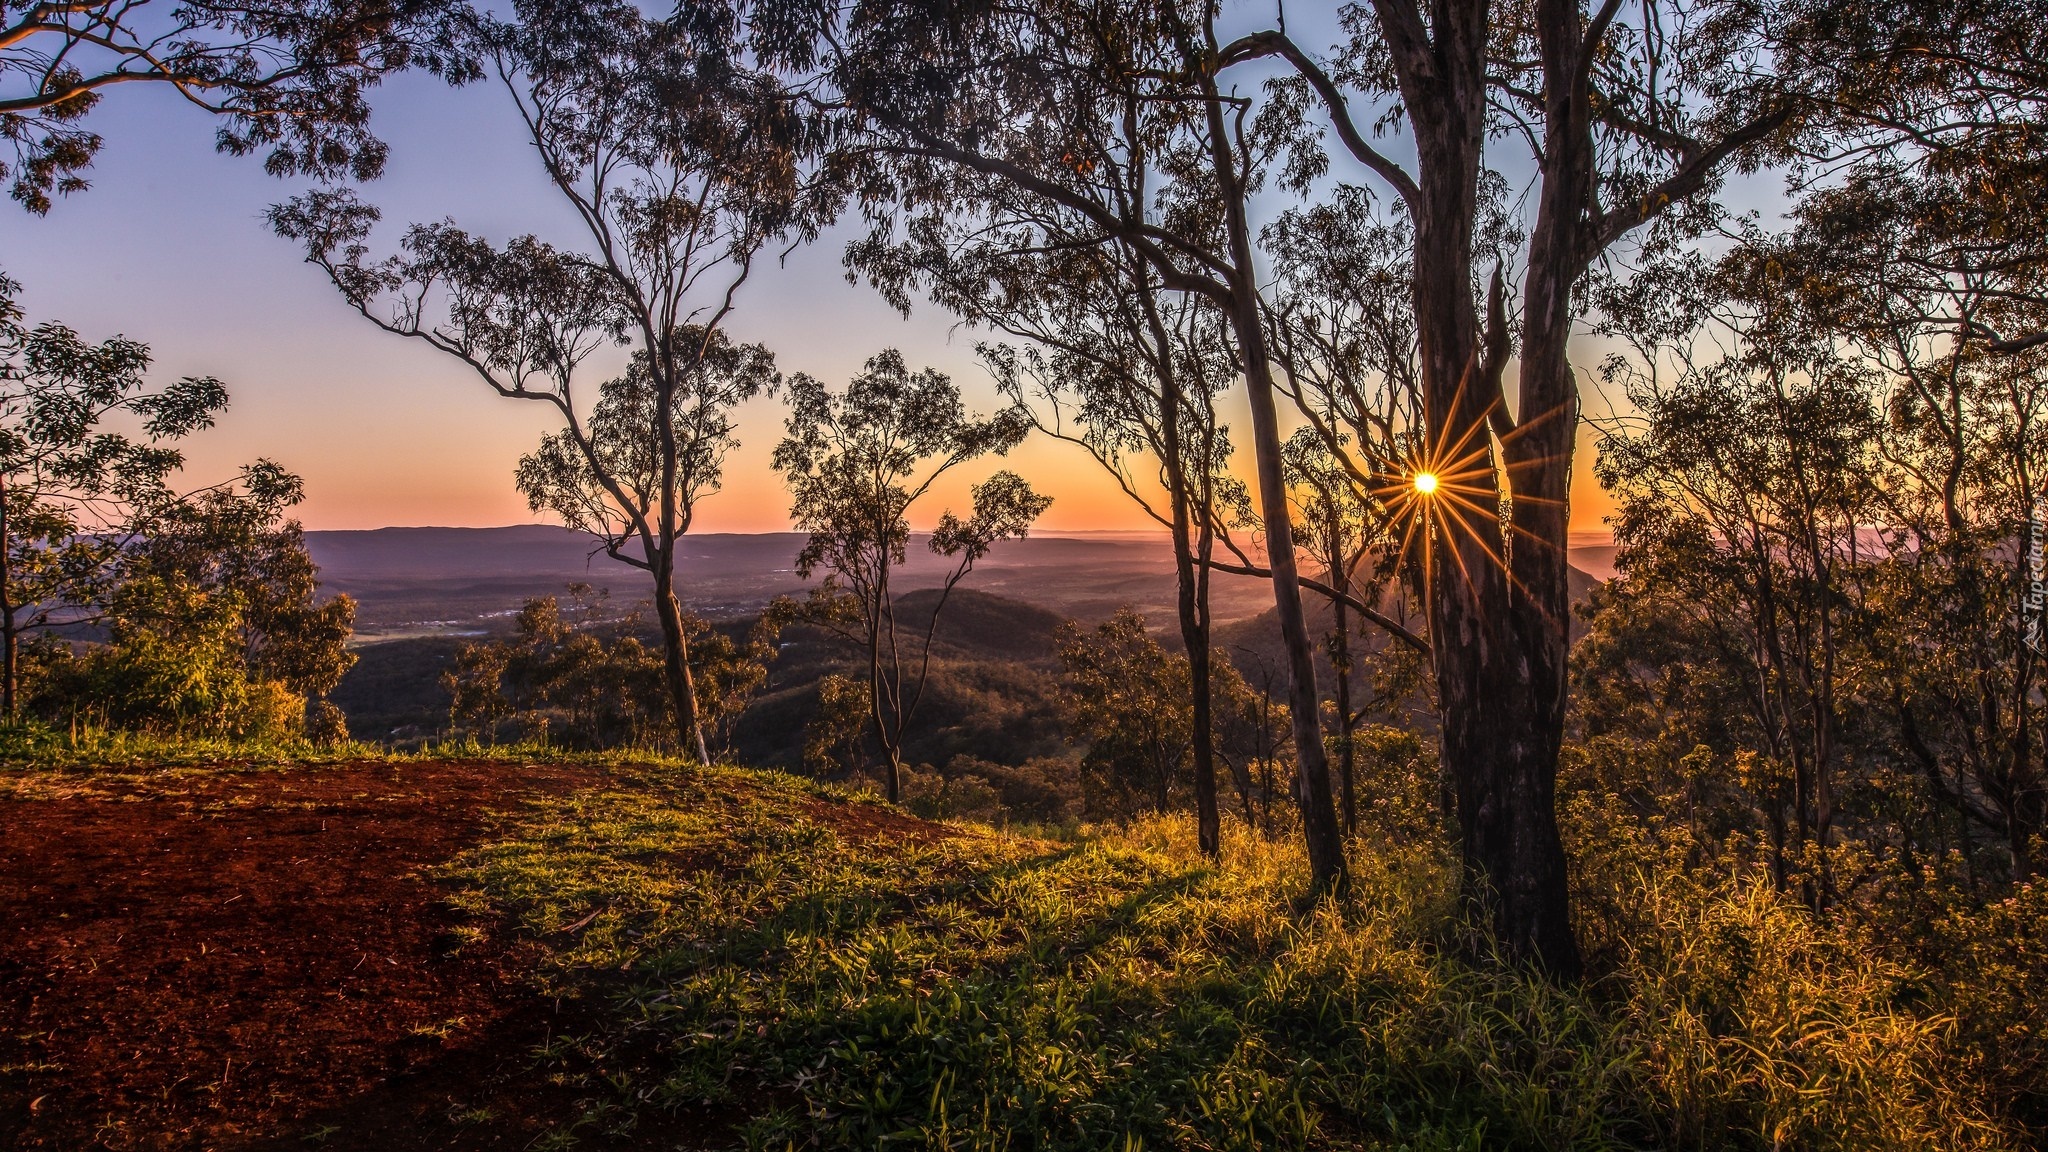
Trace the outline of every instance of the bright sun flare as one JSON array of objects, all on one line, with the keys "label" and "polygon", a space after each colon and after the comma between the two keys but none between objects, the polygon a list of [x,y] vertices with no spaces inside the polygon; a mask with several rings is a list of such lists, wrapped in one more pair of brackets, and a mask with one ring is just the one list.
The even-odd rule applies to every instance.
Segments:
[{"label": "bright sun flare", "polygon": [[1438,486],[1438,477],[1432,472],[1420,472],[1413,478],[1413,486],[1417,493],[1427,496],[1435,492]]}]

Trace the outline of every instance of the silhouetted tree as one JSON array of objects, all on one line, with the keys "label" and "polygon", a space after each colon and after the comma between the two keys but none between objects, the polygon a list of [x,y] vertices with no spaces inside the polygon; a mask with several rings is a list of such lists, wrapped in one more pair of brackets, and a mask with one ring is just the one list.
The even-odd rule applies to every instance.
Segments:
[{"label": "silhouetted tree", "polygon": [[[1894,820],[1900,850],[1935,851],[1937,839],[1966,845],[1986,832],[2002,847],[2014,876],[2028,874],[2048,800],[2039,755],[2041,650],[2028,639],[2040,477],[2048,466],[2048,364],[2037,349],[2001,350],[1955,329],[1954,318],[1991,311],[2028,316],[1996,281],[1964,277],[1885,284],[1866,275],[1915,243],[1897,220],[1860,232],[1833,211],[1833,193],[1808,196],[1782,236],[1748,235],[1719,261],[1669,253],[1606,302],[1613,332],[1638,341],[1637,356],[1609,364],[1648,422],[1618,425],[1603,449],[1602,477],[1624,501],[1623,540],[1633,586],[1606,607],[1609,621],[1652,620],[1714,605],[1707,638],[1734,627],[1755,638],[1748,645],[1704,644],[1699,662],[1746,686],[1756,726],[1737,743],[1764,755],[1760,772],[1782,774],[1783,793],[1765,802],[1781,880],[1812,844],[1821,866],[1799,873],[1825,898],[1840,771],[1886,765],[1905,783],[1884,786],[1904,804],[1910,792],[1955,816],[1955,827],[1933,840],[1917,818]],[[1682,599],[1663,606],[1656,583]]]},{"label": "silhouetted tree", "polygon": [[[311,192],[271,212],[278,233],[301,242],[352,306],[386,330],[420,340],[470,366],[500,395],[552,405],[564,425],[521,465],[520,482],[532,502],[597,535],[610,556],[649,572],[663,645],[664,677],[684,749],[703,760],[709,753],[693,687],[685,615],[677,593],[677,541],[691,526],[696,501],[718,485],[720,463],[732,440],[729,407],[773,385],[772,360],[763,348],[730,344],[721,329],[764,244],[817,224],[802,168],[803,129],[769,77],[743,68],[733,26],[701,26],[686,14],[657,19],[617,0],[596,6],[515,5],[517,23],[481,20],[473,42],[500,80],[552,184],[588,234],[589,254],[566,252],[527,235],[499,247],[444,222],[409,229],[400,255],[372,263],[365,241],[379,213],[347,192]],[[630,365],[591,399],[578,398],[588,359],[613,342],[634,345]]]},{"label": "silhouetted tree", "polygon": [[[1175,559],[1179,627],[1191,667],[1198,846],[1211,855],[1221,849],[1210,727],[1209,582],[1223,504],[1239,502],[1242,483],[1227,472],[1230,437],[1216,416],[1215,399],[1237,373],[1223,315],[1205,300],[1170,292],[1142,255],[1120,243],[1096,243],[1092,223],[1056,201],[1032,195],[996,177],[963,177],[960,193],[979,226],[878,232],[850,247],[847,260],[907,311],[909,290],[922,285],[935,302],[970,320],[1031,342],[1024,347],[984,346],[982,352],[1004,393],[1030,414],[1038,430],[1086,450],[1143,511],[1171,533]],[[1126,204],[1143,202],[1153,191],[1155,164],[1173,165],[1136,151],[1119,162],[1094,169]],[[1141,483],[1150,458],[1163,499]]]},{"label": "silhouetted tree", "polygon": [[12,177],[11,196],[33,213],[47,213],[52,193],[74,193],[88,186],[83,176],[103,141],[81,124],[107,90],[134,84],[169,87],[187,103],[222,117],[219,150],[240,155],[268,148],[266,168],[273,173],[373,179],[382,169],[387,149],[367,131],[371,108],[366,95],[389,73],[420,66],[461,81],[473,75],[474,67],[456,47],[448,25],[460,6],[444,0],[296,0],[267,4],[132,0],[11,0],[0,7],[0,138],[14,149],[13,165],[0,164],[0,178]]},{"label": "silhouetted tree", "polygon": [[892,802],[899,798],[903,733],[923,697],[938,620],[952,589],[997,542],[1022,537],[1050,503],[1013,472],[999,472],[973,489],[973,509],[964,521],[947,510],[929,538],[931,552],[953,559],[920,640],[899,638],[891,574],[903,561],[910,536],[909,511],[946,472],[988,453],[1004,454],[1022,439],[1030,424],[1020,413],[1009,411],[983,421],[964,414],[957,385],[937,370],[910,371],[899,353],[891,349],[877,356],[837,395],[813,378],[799,375],[789,383],[788,437],[777,446],[773,460],[792,492],[792,520],[809,538],[797,558],[797,572],[806,580],[821,571],[831,574],[809,616],[829,626],[849,628],[868,659],[869,720],[883,756],[886,794]]},{"label": "silhouetted tree", "polygon": [[1805,124],[1794,172],[1799,214],[1808,232],[1829,234],[1841,245],[1820,268],[1826,279],[1916,311],[1917,326],[1952,338],[1961,354],[2013,355],[2048,343],[2048,241],[2037,228],[2009,226],[2036,215],[2048,194],[2048,32],[2027,0],[1798,0],[1775,48],[1785,70],[1808,74],[1825,98]]},{"label": "silhouetted tree", "polygon": [[1358,499],[1351,482],[1317,430],[1305,427],[1292,436],[1284,447],[1298,516],[1295,538],[1323,574],[1322,581],[1338,594],[1331,598],[1333,622],[1325,641],[1333,672],[1340,814],[1347,836],[1357,830],[1356,759],[1352,736],[1359,717],[1353,708],[1353,644],[1349,607],[1360,566],[1373,562],[1368,552],[1375,527],[1363,502]]}]

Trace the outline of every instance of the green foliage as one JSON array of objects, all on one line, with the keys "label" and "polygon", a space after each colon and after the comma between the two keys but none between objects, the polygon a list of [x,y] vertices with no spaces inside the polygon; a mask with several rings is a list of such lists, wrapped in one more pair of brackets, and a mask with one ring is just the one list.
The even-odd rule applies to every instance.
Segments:
[{"label": "green foliage", "polygon": [[321,699],[311,703],[306,716],[305,735],[308,742],[318,747],[335,747],[352,743],[346,715],[342,709],[329,700]]},{"label": "green foliage", "polygon": [[[228,400],[224,386],[212,378],[188,378],[152,391],[144,378],[151,358],[147,346],[117,336],[94,346],[56,323],[26,330],[12,298],[18,288],[0,277],[0,644],[5,648],[4,709],[11,714],[22,700],[45,719],[89,714],[97,724],[214,737],[263,737],[299,729],[308,699],[331,691],[354,660],[345,650],[355,610],[347,596],[319,602],[316,574],[298,525],[281,518],[303,496],[299,479],[266,460],[245,468],[237,480],[182,494],[173,487],[184,458],[176,442],[209,426]],[[76,652],[53,634],[103,628],[107,641]],[[139,436],[114,430],[123,421],[140,424]],[[23,639],[44,637],[24,651]]]},{"label": "green foliage", "polygon": [[1901,928],[1888,941],[1888,951],[1901,962],[1920,968],[1929,998],[1952,1013],[1967,1073],[1988,1083],[2012,1112],[2028,1121],[2037,1132],[2048,1131],[2048,1027],[2039,1008],[2048,1001],[2048,885],[2036,881],[2019,884],[2008,894],[1982,904],[1958,898],[1952,887],[1930,885],[1922,901],[1900,903],[1886,923]]},{"label": "green foliage", "polygon": [[1082,771],[1071,758],[1037,757],[1018,765],[997,763],[963,753],[940,768],[917,768],[905,773],[904,807],[925,819],[964,821],[1071,834],[1079,825],[1083,811]]},{"label": "green foliage", "polygon": [[803,764],[805,769],[822,778],[841,778],[865,769],[866,759],[862,750],[868,717],[868,702],[866,688],[851,677],[829,673],[818,682],[815,710],[805,729]]},{"label": "green foliage", "polygon": [[[15,708],[14,654],[22,637],[92,617],[119,581],[127,544],[178,498],[171,485],[184,459],[174,442],[209,426],[227,402],[226,389],[217,379],[190,377],[152,391],[146,379],[151,353],[146,345],[118,336],[93,345],[54,321],[29,328],[17,303],[20,286],[0,275],[0,550],[0,640],[7,648],[6,710]],[[139,437],[115,429],[124,420],[141,424]]]},{"label": "green foliage", "polygon": [[232,591],[209,591],[185,581],[152,576],[123,584],[111,607],[112,628],[108,644],[91,649],[70,667],[50,672],[33,706],[45,715],[82,709],[112,727],[174,735],[189,733],[215,738],[265,738],[297,730],[306,702],[282,684],[256,675],[243,658],[244,599]]},{"label": "green foliage", "polygon": [[243,661],[254,675],[283,684],[292,692],[317,700],[332,692],[357,658],[345,648],[352,633],[356,604],[347,594],[320,599],[317,569],[306,548],[303,528],[283,516],[304,495],[298,478],[267,462],[246,471],[239,486],[210,488],[165,508],[130,554],[129,569],[241,597]]},{"label": "green foliage", "polygon": [[[556,596],[528,599],[516,617],[513,639],[463,644],[439,679],[451,698],[449,718],[452,731],[495,742],[508,722],[523,737],[585,750],[628,747],[649,750],[671,747],[674,735],[660,652],[640,639],[638,616],[610,614],[607,593],[574,583],[567,606]],[[740,640],[686,614],[697,713],[713,748],[728,749],[735,725],[766,682],[766,662],[773,658],[777,623],[764,618]]]},{"label": "green foliage", "polygon": [[1365,725],[1352,736],[1356,762],[1360,833],[1374,842],[1414,845],[1431,843],[1443,835],[1445,826],[1441,779],[1434,749],[1415,733],[1383,725]]},{"label": "green foliage", "polygon": [[[1119,820],[1142,812],[1165,813],[1192,803],[1192,753],[1194,720],[1190,666],[1185,654],[1167,651],[1147,630],[1144,618],[1127,607],[1091,631],[1070,623],[1060,629],[1058,653],[1063,669],[1059,701],[1066,739],[1084,749],[1080,764],[1085,815],[1094,820]],[[1274,763],[1287,737],[1288,709],[1251,687],[1221,653],[1211,652],[1211,718],[1218,757],[1232,771],[1245,812],[1250,813],[1254,791],[1272,794]]]},{"label": "green foliage", "polygon": [[1127,607],[1091,632],[1070,624],[1062,630],[1059,653],[1064,669],[1061,700],[1069,738],[1086,746],[1081,764],[1088,816],[1097,820],[1127,817],[1148,809],[1160,814],[1185,801],[1194,728],[1189,663],[1184,655],[1167,653],[1147,631],[1143,618]]},{"label": "green foliage", "polygon": [[[507,912],[551,953],[550,988],[598,1001],[605,1023],[563,1041],[608,1070],[583,1079],[585,1135],[690,1124],[714,1147],[1076,1148],[2021,1148],[2025,1135],[2001,1119],[1955,1025],[1955,1006],[1856,924],[1821,921],[1750,874],[1677,884],[1653,868],[1633,893],[1642,931],[1601,980],[1574,992],[1506,966],[1460,960],[1444,943],[1471,931],[1457,917],[1455,858],[1441,841],[1359,848],[1350,898],[1302,905],[1309,876],[1301,850],[1228,828],[1219,861],[1198,858],[1186,817],[1153,818],[1064,847],[985,832],[934,841],[826,802],[788,777],[721,771],[649,775],[632,787],[548,801],[453,867],[462,906],[485,918]],[[1975,989],[2018,1021],[2024,1001],[1990,982]],[[732,1129],[703,1128],[704,1115],[741,1117]]]}]

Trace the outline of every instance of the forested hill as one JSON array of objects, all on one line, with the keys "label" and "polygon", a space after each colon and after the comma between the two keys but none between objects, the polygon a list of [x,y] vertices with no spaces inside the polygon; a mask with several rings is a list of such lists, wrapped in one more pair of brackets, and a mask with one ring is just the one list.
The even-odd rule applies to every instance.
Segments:
[{"label": "forested hill", "polygon": [[[1057,751],[1051,698],[1057,629],[1067,618],[1044,607],[960,586],[949,598],[934,638],[934,679],[913,731],[911,750],[927,763],[964,752],[1002,761]],[[448,724],[449,693],[440,680],[466,638],[454,635],[421,635],[366,646],[334,695],[357,733],[373,740],[412,740],[439,733]],[[818,682],[829,673],[854,671],[858,655],[849,644],[812,629],[793,629],[780,643],[766,686],[735,734],[735,750],[746,762],[785,767],[801,766],[805,724],[817,704]],[[907,592],[895,609],[904,640],[914,648],[931,618],[936,589]],[[754,618],[745,615],[719,625],[737,635],[744,634]]]}]

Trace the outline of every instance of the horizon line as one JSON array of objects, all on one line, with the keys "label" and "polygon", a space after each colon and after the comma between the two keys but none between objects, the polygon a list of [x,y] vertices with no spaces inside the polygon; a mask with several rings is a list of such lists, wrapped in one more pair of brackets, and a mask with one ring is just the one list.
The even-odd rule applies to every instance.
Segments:
[{"label": "horizon line", "polygon": [[[520,522],[507,524],[481,525],[462,525],[458,524],[384,525],[372,528],[303,528],[307,534],[362,534],[391,531],[504,531],[529,528],[542,528],[595,538],[591,533],[564,525],[541,522]],[[1154,536],[1170,539],[1170,531],[1160,527],[1147,528],[1057,529],[1033,530],[1026,538],[1065,538],[1089,536]],[[685,533],[683,539],[717,536],[758,536],[803,535],[801,530],[792,528],[756,531],[725,530]],[[1605,537],[1607,543],[1612,543],[1612,529],[1603,528],[1568,528],[1567,545],[1573,547],[1579,537]],[[912,529],[912,535],[929,534],[932,529]]]}]

